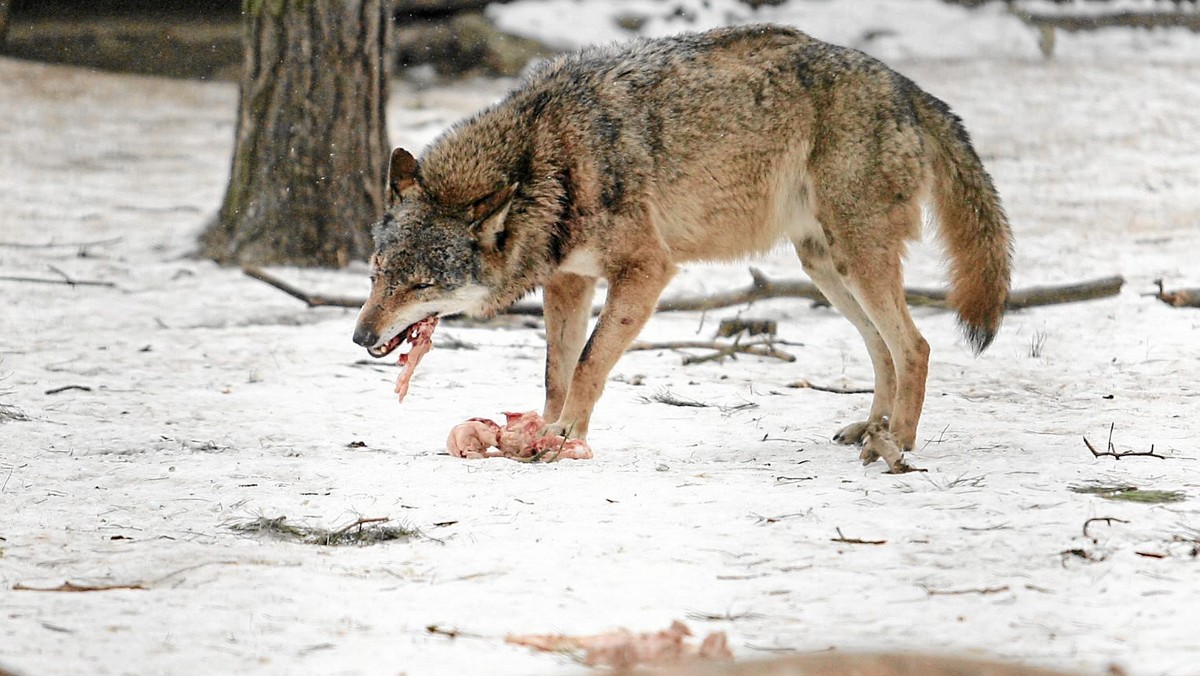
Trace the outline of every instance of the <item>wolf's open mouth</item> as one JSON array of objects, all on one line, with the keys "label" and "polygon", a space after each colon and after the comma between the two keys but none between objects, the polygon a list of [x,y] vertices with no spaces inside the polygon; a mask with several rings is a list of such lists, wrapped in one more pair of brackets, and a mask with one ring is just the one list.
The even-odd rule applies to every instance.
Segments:
[{"label": "wolf's open mouth", "polygon": [[[433,329],[437,323],[437,315],[432,315],[409,326],[380,346],[367,348],[368,353],[373,357],[378,358],[386,357],[407,341],[411,347],[410,351],[425,342],[429,342]],[[407,354],[402,354],[399,362],[403,365],[406,360]]]},{"label": "wolf's open mouth", "polygon": [[367,350],[372,357],[379,358],[385,357],[397,348],[407,335],[407,331],[395,336],[386,343],[381,346],[375,347],[368,347]]}]

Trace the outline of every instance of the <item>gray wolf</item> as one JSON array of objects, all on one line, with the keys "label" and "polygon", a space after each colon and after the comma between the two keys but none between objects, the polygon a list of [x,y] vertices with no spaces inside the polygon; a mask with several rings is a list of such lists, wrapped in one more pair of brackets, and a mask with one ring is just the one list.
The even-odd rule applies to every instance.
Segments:
[{"label": "gray wolf", "polygon": [[[546,62],[500,102],[454,125],[416,158],[402,148],[393,151],[388,181],[389,209],[375,229],[372,291],[359,316],[353,340],[377,354],[409,326],[428,317],[462,313],[487,317],[536,288],[543,287],[547,344],[544,413],[548,432],[583,439],[610,370],[651,315],[661,292],[681,262],[738,259],[790,241],[811,280],[862,335],[873,365],[876,390],[868,416],[839,430],[836,441],[861,445],[864,463],[883,457],[894,473],[911,469],[902,456],[914,446],[925,393],[929,347],[910,317],[903,294],[902,263],[907,241],[920,235],[923,205],[929,204],[950,259],[951,300],[970,345],[978,352],[987,347],[1000,325],[1009,288],[1011,231],[994,186],[958,117],[941,101],[864,53],[824,43],[790,28],[756,25],[592,48]],[[607,300],[591,336],[585,335],[595,283],[602,278],[609,283]]]}]

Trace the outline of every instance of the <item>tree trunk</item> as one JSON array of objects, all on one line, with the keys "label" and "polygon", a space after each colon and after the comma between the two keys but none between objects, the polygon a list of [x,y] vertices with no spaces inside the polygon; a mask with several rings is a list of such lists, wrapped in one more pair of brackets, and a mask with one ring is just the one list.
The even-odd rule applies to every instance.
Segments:
[{"label": "tree trunk", "polygon": [[245,50],[235,147],[229,184],[217,219],[201,237],[202,253],[224,264],[287,264],[309,266],[343,266],[352,259],[367,257],[371,247],[369,226],[383,214],[387,148],[385,123],[386,77],[385,55],[388,21],[386,0],[243,0]]},{"label": "tree trunk", "polygon": [[0,0],[0,48],[4,47],[9,23],[11,4],[11,0]]}]

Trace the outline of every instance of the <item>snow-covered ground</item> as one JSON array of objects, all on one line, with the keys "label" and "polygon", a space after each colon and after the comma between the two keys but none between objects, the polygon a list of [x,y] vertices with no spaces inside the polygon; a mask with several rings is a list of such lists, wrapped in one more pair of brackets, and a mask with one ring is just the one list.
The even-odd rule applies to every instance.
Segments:
[{"label": "snow-covered ground", "polygon": [[[1193,541],[1200,538],[1200,311],[1170,308],[1147,296],[1158,277],[1171,286],[1200,286],[1200,83],[1194,66],[1200,39],[1188,33],[1109,32],[1059,38],[1054,60],[1042,60],[1034,35],[998,9],[972,13],[930,1],[798,2],[753,13],[731,0],[711,0],[697,27],[729,18],[783,21],[875,51],[961,113],[1000,188],[1016,230],[1016,287],[1123,274],[1128,282],[1119,298],[1012,313],[990,351],[973,359],[946,312],[916,313],[934,353],[916,463],[929,472],[892,477],[827,439],[839,426],[862,415],[870,398],[785,387],[800,378],[828,385],[869,384],[867,355],[849,322],[801,301],[778,301],[715,313],[656,316],[642,336],[649,341],[708,337],[720,316],[775,317],[798,360],[791,364],[747,359],[683,367],[674,352],[633,352],[619,363],[593,421],[594,460],[541,465],[452,459],[441,451],[447,430],[465,417],[540,407],[542,341],[537,328],[442,327],[403,407],[390,394],[395,367],[359,364],[366,355],[350,342],[354,312],[310,308],[242,275],[186,256],[222,196],[231,152],[236,91],[228,85],[116,76],[0,59],[0,275],[108,281],[115,288],[0,282],[0,400],[31,419],[0,423],[0,667],[23,674],[196,673],[561,674],[585,671],[568,658],[505,645],[505,634],[660,629],[683,618],[698,632],[726,631],[739,658],[761,657],[778,650],[915,649],[976,654],[1097,672],[1116,662],[1136,674],[1200,674],[1200,564]],[[393,141],[416,149],[452,120],[501,94],[503,84],[479,82],[443,89],[397,88],[389,111]],[[229,527],[262,515],[325,528],[381,516],[421,529],[417,540],[362,547],[319,547],[241,533]],[[341,272],[278,270],[279,275],[319,291],[366,294],[362,265]],[[745,265],[688,268],[668,294],[744,286]],[[596,13],[572,20],[573,41],[614,38],[613,6],[557,0],[557,7]],[[1070,490],[1095,483],[1182,492],[1186,499],[1166,505],[1113,501]],[[940,284],[940,253],[918,245],[911,256],[910,284]],[[1160,458],[1093,459],[1081,437],[1102,447],[1111,425],[1118,450],[1155,451]],[[500,20],[532,25],[547,9],[528,0],[496,11]],[[773,276],[800,277],[794,257],[782,251],[754,262]],[[64,583],[145,587],[81,593],[26,591]],[[645,400],[662,390],[717,406],[685,409]],[[654,18],[649,33],[683,28]],[[887,541],[875,546],[834,541],[844,537]],[[426,631],[432,625],[461,632],[456,638]],[[475,349],[448,349],[452,337]]]}]

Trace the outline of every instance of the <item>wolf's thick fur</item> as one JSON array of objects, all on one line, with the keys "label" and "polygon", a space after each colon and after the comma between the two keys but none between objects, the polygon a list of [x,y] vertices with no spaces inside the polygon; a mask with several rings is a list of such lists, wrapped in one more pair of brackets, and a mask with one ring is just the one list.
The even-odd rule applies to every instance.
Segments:
[{"label": "wolf's thick fur", "polygon": [[[791,241],[811,279],[862,334],[875,368],[875,397],[867,420],[844,428],[835,438],[845,443],[862,443],[865,462],[882,456],[894,472],[907,469],[901,454],[914,444],[925,388],[929,347],[909,317],[903,294],[902,263],[906,241],[919,235],[922,204],[931,204],[951,260],[952,300],[974,350],[986,348],[1000,325],[1009,286],[1010,230],[993,185],[959,120],[947,106],[880,62],[860,52],[823,43],[789,28],[758,25],[594,48],[547,62],[501,102],[459,123],[435,141],[418,161],[399,148],[393,155],[390,185],[394,201],[376,233],[373,291],[360,316],[355,341],[376,346],[428,314],[495,313],[536,287],[544,287],[547,339],[545,414],[551,431],[583,437],[609,371],[650,316],[660,293],[682,261],[735,259],[767,250],[783,239]],[[606,305],[590,338],[585,339],[592,290],[600,277],[610,284]]]}]

